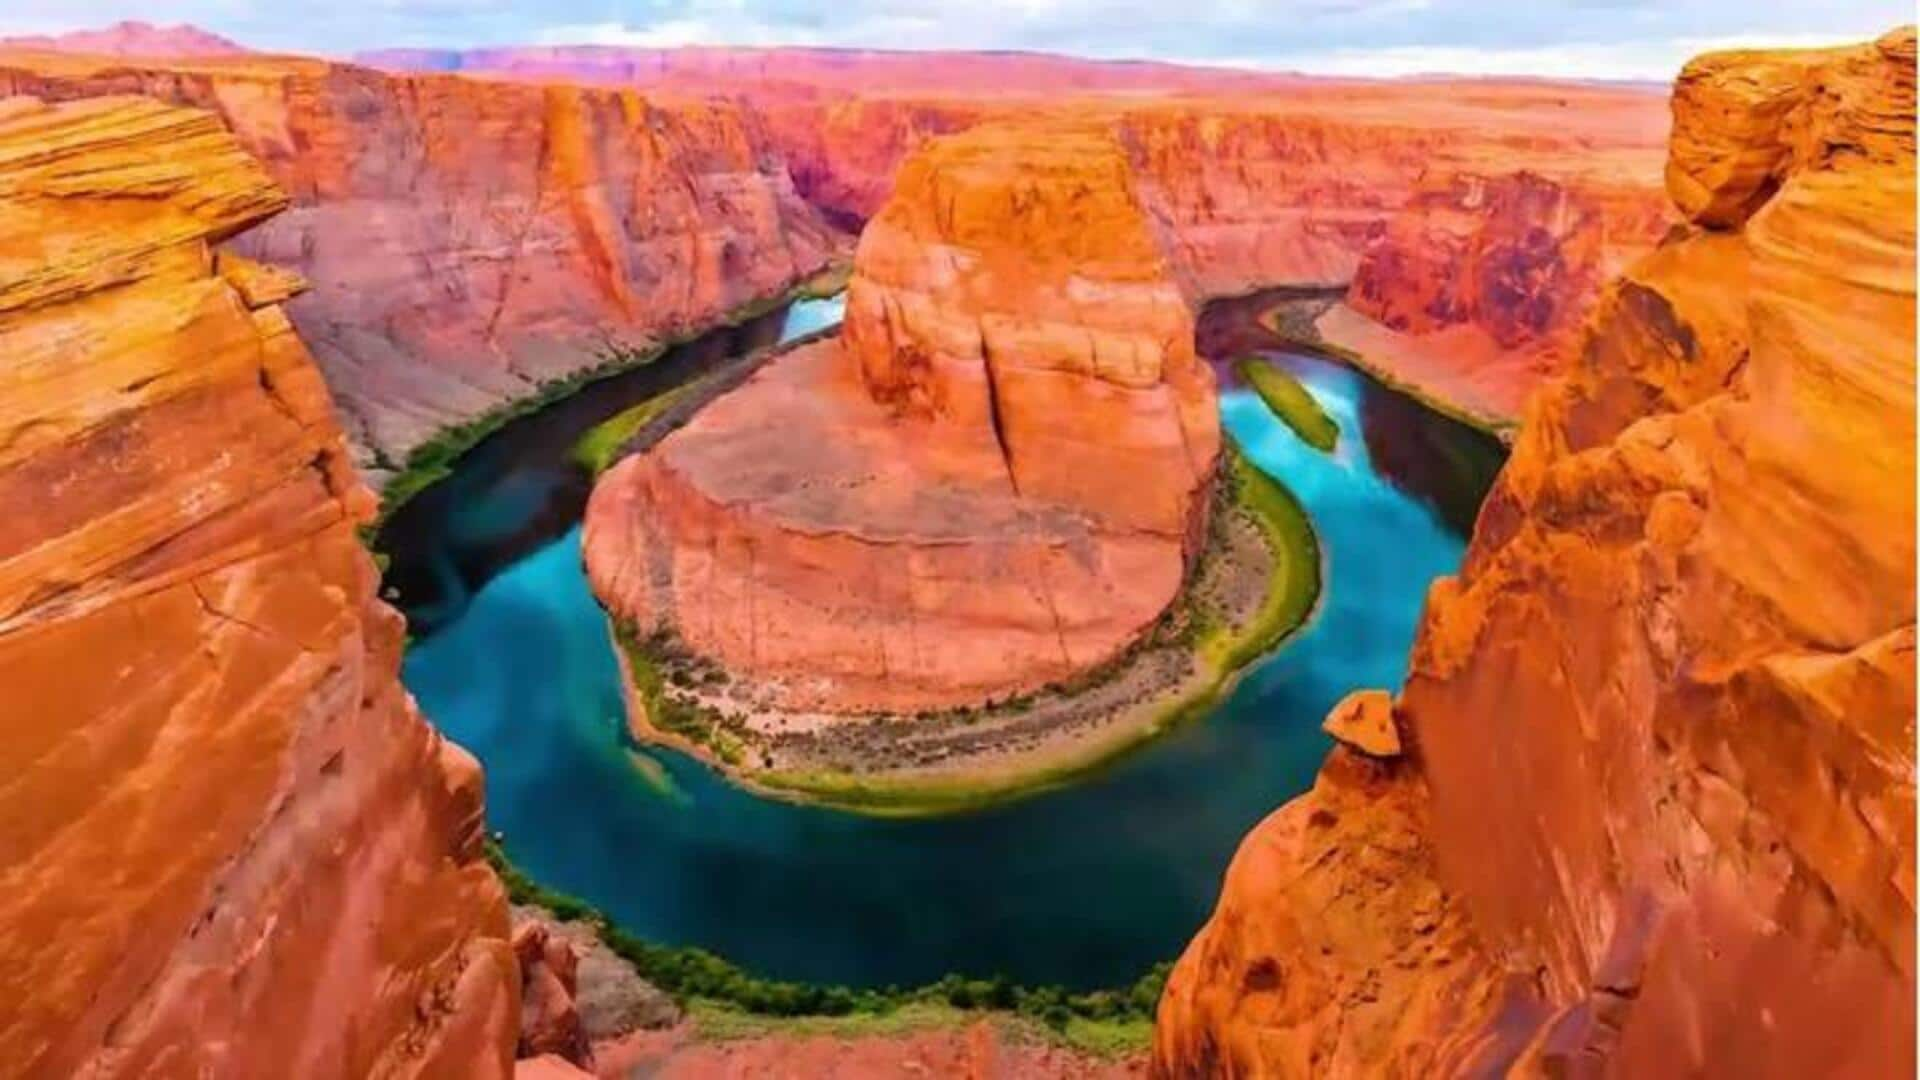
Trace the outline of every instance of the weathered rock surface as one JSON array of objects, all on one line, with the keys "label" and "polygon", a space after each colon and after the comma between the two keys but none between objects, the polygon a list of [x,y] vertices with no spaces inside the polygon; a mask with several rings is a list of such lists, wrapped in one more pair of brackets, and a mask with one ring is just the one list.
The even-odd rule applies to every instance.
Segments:
[{"label": "weathered rock surface", "polygon": [[[1344,288],[1361,275],[1353,309],[1339,308],[1318,326],[1317,339],[1362,354],[1381,372],[1488,424],[1510,423],[1530,390],[1565,366],[1567,339],[1605,280],[1656,240],[1667,221],[1658,181],[1668,121],[1662,97],[1640,88],[1489,79],[1382,82],[999,54],[924,54],[798,49],[555,47],[442,51],[392,50],[367,57],[390,69],[470,72],[735,97],[749,104],[803,196],[833,221],[853,227],[880,211],[906,158],[929,138],[989,123],[1079,120],[1115,125],[1135,164],[1136,192],[1161,221],[1171,259],[1197,298],[1228,296],[1276,286]],[[1474,284],[1413,327],[1385,328],[1432,299],[1448,271]]]},{"label": "weathered rock surface", "polygon": [[313,286],[287,308],[321,366],[363,465],[396,462],[436,432],[597,364],[609,342],[636,345],[710,323],[757,299],[775,296],[828,265],[845,244],[795,192],[786,169],[752,112],[730,103],[660,100],[624,90],[525,85],[445,76],[391,76],[352,66],[278,57],[133,65],[32,54],[0,54],[0,91],[57,99],[135,92],[216,111],[292,197],[292,209],[241,239],[242,253],[298,270]]},{"label": "weathered rock surface", "polygon": [[932,143],[906,167],[897,196],[861,239],[844,336],[784,355],[647,454],[621,463],[598,484],[586,520],[588,574],[612,614],[644,635],[663,629],[734,671],[777,682],[785,705],[843,711],[930,709],[1028,690],[1090,668],[1116,654],[1157,618],[1176,593],[1194,551],[1219,442],[1210,375],[1194,354],[1191,310],[1131,189],[1125,155],[1109,130],[1041,127],[980,129]]},{"label": "weathered rock surface", "polygon": [[1667,124],[1659,98],[1641,92],[1546,84],[1305,82],[1290,88],[1267,88],[1232,97],[1086,98],[1067,100],[872,98],[843,102],[757,101],[805,196],[838,218],[864,219],[887,197],[900,157],[931,135],[1040,114],[1103,119],[1116,125],[1134,166],[1136,192],[1158,220],[1174,266],[1196,298],[1234,296],[1273,286],[1352,291],[1352,302],[1317,322],[1312,339],[1363,355],[1370,366],[1465,415],[1498,424],[1516,420],[1526,395],[1566,364],[1569,340],[1606,278],[1653,245],[1670,219],[1658,178]]},{"label": "weathered rock surface", "polygon": [[594,1066],[591,1046],[575,999],[579,984],[579,959],[570,942],[543,921],[516,922],[511,943],[518,962],[521,991],[521,1011],[516,1055],[523,1059],[554,1056],[586,1070]]},{"label": "weathered rock surface", "polygon": [[1323,730],[1337,741],[1372,758],[1392,758],[1401,755],[1402,745],[1391,697],[1381,690],[1360,690],[1349,694],[1334,706],[1323,724]]},{"label": "weathered rock surface", "polygon": [[353,532],[373,509],[350,464],[317,369],[277,303],[294,285],[215,256],[210,246],[281,211],[287,198],[210,113],[120,97],[54,106],[0,99],[0,503],[12,508],[0,530],[0,853],[0,1076],[507,1076],[519,1002],[502,887],[478,853],[482,782],[475,762],[424,724],[397,681],[401,620],[375,598],[377,572]]},{"label": "weathered rock surface", "polygon": [[[1527,1075],[1901,1076],[1914,1070],[1914,37],[1909,28],[1868,46],[1817,54],[1719,54],[1694,62],[1677,82],[1669,190],[1694,224],[1607,288],[1573,372],[1542,395],[1480,520],[1460,577],[1435,584],[1400,704],[1411,752],[1384,773],[1412,794],[1331,802],[1356,760],[1337,751],[1316,787],[1248,839],[1214,917],[1177,966],[1162,1006],[1155,1061],[1162,1074],[1367,1075],[1432,1072],[1453,1062]],[[1412,963],[1382,964],[1355,943],[1405,941],[1424,940]],[[1388,873],[1376,865],[1380,829],[1404,830],[1406,858]],[[1380,1001],[1416,1003],[1396,1024],[1370,1023]],[[1320,1011],[1308,1032],[1274,998]]]},{"label": "weathered rock surface", "polygon": [[1663,203],[1652,189],[1608,193],[1583,190],[1527,171],[1490,176],[1455,173],[1439,185],[1415,193],[1363,255],[1347,293],[1347,306],[1391,333],[1354,325],[1337,311],[1320,322],[1322,335],[1362,353],[1452,403],[1480,415],[1517,419],[1527,394],[1560,368],[1572,339],[1603,284],[1626,260],[1649,249],[1667,224]]}]

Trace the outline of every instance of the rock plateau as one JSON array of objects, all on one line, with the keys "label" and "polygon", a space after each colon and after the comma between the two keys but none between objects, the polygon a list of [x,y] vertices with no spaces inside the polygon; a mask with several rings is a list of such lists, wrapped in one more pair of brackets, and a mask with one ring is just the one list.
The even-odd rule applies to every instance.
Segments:
[{"label": "rock plateau", "polygon": [[1392,710],[1406,754],[1386,763],[1336,749],[1314,788],[1257,827],[1233,862],[1217,912],[1175,968],[1161,1006],[1154,1060],[1161,1076],[1388,1074],[1894,1076],[1914,1071],[1914,35],[1909,28],[1857,49],[1713,54],[1691,63],[1676,84],[1667,189],[1689,225],[1606,287],[1572,371],[1535,399],[1511,460],[1481,515],[1461,574],[1433,587],[1403,694]]}]

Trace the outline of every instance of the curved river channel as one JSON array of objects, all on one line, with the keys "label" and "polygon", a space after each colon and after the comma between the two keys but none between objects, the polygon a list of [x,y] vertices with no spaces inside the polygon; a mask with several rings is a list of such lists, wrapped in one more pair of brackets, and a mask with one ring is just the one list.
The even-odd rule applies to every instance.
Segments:
[{"label": "curved river channel", "polygon": [[[380,539],[395,561],[389,576],[420,635],[407,655],[403,677],[430,718],[485,763],[489,820],[514,860],[542,882],[595,903],[631,932],[665,943],[702,945],[761,975],[857,985],[918,984],[951,972],[1087,988],[1124,984],[1177,953],[1208,914],[1235,845],[1258,820],[1309,785],[1329,744],[1318,726],[1331,705],[1355,687],[1398,687],[1428,582],[1456,568],[1473,514],[1502,456],[1496,444],[1343,366],[1303,356],[1268,353],[1306,385],[1344,432],[1332,456],[1307,447],[1252,394],[1222,374],[1222,423],[1257,465],[1285,481],[1309,512],[1323,548],[1323,592],[1311,623],[1251,669],[1221,708],[1071,787],[996,808],[930,821],[877,819],[756,798],[676,752],[635,748],[626,736],[612,644],[580,567],[578,518],[586,487],[566,453],[581,431],[705,361],[671,355],[654,368],[612,380],[506,429],[462,459],[457,474],[405,506]],[[805,303],[736,331],[719,348],[742,348],[805,332],[839,316],[835,301]]]}]

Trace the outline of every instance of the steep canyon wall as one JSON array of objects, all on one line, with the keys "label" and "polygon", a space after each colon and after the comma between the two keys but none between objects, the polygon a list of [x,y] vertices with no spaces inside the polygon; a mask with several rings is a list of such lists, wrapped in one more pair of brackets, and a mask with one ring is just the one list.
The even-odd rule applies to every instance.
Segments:
[{"label": "steep canyon wall", "polygon": [[132,92],[215,111],[292,197],[290,210],[241,238],[240,251],[301,273],[312,286],[287,309],[321,365],[363,466],[392,467],[436,433],[601,363],[613,346],[637,347],[709,324],[752,302],[778,295],[845,254],[846,241],[800,198],[757,115],[732,103],[657,99],[626,90],[531,85],[443,76],[387,76],[367,68],[290,58],[131,62],[0,51],[0,91],[57,100]]},{"label": "steep canyon wall", "polygon": [[107,96],[60,105],[0,98],[0,499],[9,509],[0,537],[0,936],[0,1076],[508,1076],[520,1006],[502,886],[481,856],[481,776],[476,762],[424,724],[397,679],[402,621],[375,597],[379,574],[354,534],[374,508],[352,467],[321,376],[282,308],[299,280],[213,247],[284,210],[288,198],[211,113]]},{"label": "steep canyon wall", "polygon": [[[1138,190],[1165,224],[1177,264],[1201,297],[1231,296],[1277,285],[1351,294],[1306,330],[1309,340],[1360,354],[1369,366],[1484,424],[1511,425],[1528,393],[1566,363],[1575,330],[1605,280],[1654,244],[1672,218],[1658,185],[1668,119],[1662,95],[1644,88],[1495,79],[1339,80],[1153,65],[1096,65],[1061,57],[957,54],[933,59],[839,50],[658,50],[582,47],[377,54],[381,65],[559,79],[728,96],[759,113],[802,195],[832,219],[852,228],[883,206],[903,161],[925,140],[985,123],[1075,120],[1111,123],[1119,129],[1138,170]],[[1471,297],[1439,295],[1453,273],[1478,282]]]},{"label": "steep canyon wall", "polygon": [[1366,1075],[1477,1070],[1533,1075],[1895,1076],[1914,1070],[1914,37],[1910,28],[1854,50],[1707,55],[1677,82],[1667,190],[1690,225],[1605,288],[1572,373],[1541,395],[1479,523],[1460,576],[1435,584],[1395,718],[1406,753],[1394,759],[1336,748],[1314,789],[1257,827],[1237,855],[1216,914],[1179,961],[1162,1004],[1155,1061],[1162,1075]]}]

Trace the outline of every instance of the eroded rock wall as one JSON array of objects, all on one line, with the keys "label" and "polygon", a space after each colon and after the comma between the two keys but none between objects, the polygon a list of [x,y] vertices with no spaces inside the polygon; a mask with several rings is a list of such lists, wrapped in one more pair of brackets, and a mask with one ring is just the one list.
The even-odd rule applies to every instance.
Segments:
[{"label": "eroded rock wall", "polygon": [[481,856],[481,779],[476,762],[424,724],[397,679],[402,621],[375,596],[379,574],[354,535],[373,507],[353,470],[318,371],[280,305],[299,282],[211,247],[283,210],[288,199],[212,114],[135,98],[101,98],[55,106],[0,98],[0,502],[9,508],[0,535],[0,955],[0,1076],[509,1076],[519,1001],[502,887]]},{"label": "eroded rock wall", "polygon": [[[1676,83],[1668,189],[1691,225],[1606,288],[1573,372],[1542,395],[1480,519],[1461,574],[1434,586],[1396,716],[1409,756],[1366,766],[1416,799],[1335,800],[1356,759],[1338,750],[1315,789],[1255,831],[1238,856],[1219,909],[1176,968],[1162,1006],[1155,1060],[1163,1075],[1360,1075],[1432,1069],[1435,1053],[1516,1075],[1899,1076],[1914,1070],[1914,37],[1910,28],[1860,48],[1816,53],[1707,55]],[[1391,826],[1408,854],[1390,874],[1351,865]],[[1398,1027],[1369,1020],[1381,1001],[1427,1002]],[[1412,963],[1381,962],[1377,943],[1421,939]],[[1329,916],[1319,897],[1347,897]]]},{"label": "eroded rock wall", "polygon": [[616,619],[645,635],[669,630],[697,653],[770,686],[781,705],[838,712],[911,711],[980,703],[1064,679],[1109,660],[1154,623],[1176,594],[1196,547],[1220,442],[1210,374],[1195,356],[1189,303],[1132,188],[1127,158],[1109,128],[985,127],[928,143],[906,168],[894,198],[870,225],[859,246],[844,335],[785,354],[650,451],[621,463],[598,482],[587,516],[584,553],[596,591]]},{"label": "eroded rock wall", "polygon": [[609,344],[639,345],[708,324],[757,299],[775,296],[828,265],[846,245],[795,192],[787,170],[753,112],[724,102],[659,100],[625,90],[532,85],[441,76],[389,76],[365,68],[288,58],[112,65],[84,58],[0,52],[0,91],[63,99],[110,93],[140,93],[216,111],[291,196],[291,209],[239,241],[247,254],[298,270],[312,287],[287,308],[320,364],[363,464],[395,464],[433,434],[601,362]]},{"label": "eroded rock wall", "polygon": [[863,231],[843,336],[874,399],[898,414],[938,420],[962,438],[991,438],[1015,494],[1088,511],[1111,523],[1180,537],[1188,531],[1219,448],[1211,375],[1195,355],[1192,307],[1135,192],[1127,158],[1110,128],[987,127],[931,143],[903,167],[891,200]]}]

